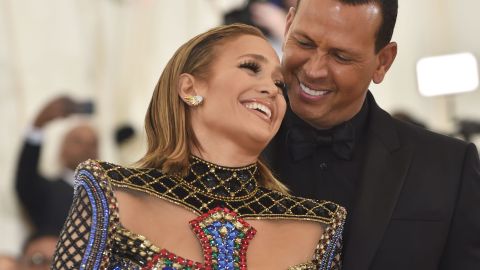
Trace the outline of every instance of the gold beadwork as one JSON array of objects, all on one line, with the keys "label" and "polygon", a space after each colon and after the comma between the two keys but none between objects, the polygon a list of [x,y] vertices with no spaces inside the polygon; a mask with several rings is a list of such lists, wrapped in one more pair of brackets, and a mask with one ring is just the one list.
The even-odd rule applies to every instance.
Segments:
[{"label": "gold beadwork", "polygon": [[[133,233],[123,228],[118,219],[118,206],[110,187],[124,187],[146,193],[184,207],[199,215],[221,202],[208,194],[198,186],[194,186],[197,180],[203,180],[204,173],[197,172],[189,177],[182,179],[163,174],[158,169],[130,169],[103,162],[99,164],[93,162],[96,168],[100,168],[98,176],[105,180],[106,185],[101,187],[106,190],[107,198],[112,198],[110,222],[109,232],[113,237],[108,241],[117,242],[116,247],[128,251],[135,250],[135,254],[140,255],[145,260],[151,260],[154,254],[160,252],[160,248],[153,245],[144,237]],[[326,201],[317,201],[285,195],[278,192],[259,187],[255,177],[257,170],[255,163],[252,168],[256,172],[242,180],[250,180],[255,184],[255,188],[245,188],[248,194],[242,195],[245,199],[237,201],[223,201],[224,205],[236,213],[238,217],[261,219],[289,219],[319,221],[326,225],[324,233],[315,251],[314,259],[310,262],[289,268],[297,270],[304,269],[315,269],[319,262],[326,259],[328,243],[332,242],[334,237],[343,226],[346,214],[345,210],[337,205]],[[212,175],[228,184],[232,177],[240,177],[248,166],[240,169],[225,168],[199,161],[208,166],[207,173],[213,168]],[[223,169],[230,170],[231,174],[222,174]],[[229,214],[223,214],[226,220],[233,217]],[[334,264],[338,264],[339,256],[335,256]],[[233,225],[239,228],[244,226],[240,223]],[[216,188],[212,188],[209,192],[214,193]],[[197,189],[193,190],[187,184]],[[278,209],[279,205],[285,209]],[[107,255],[113,251],[109,249]],[[129,243],[124,246],[120,243]],[[186,194],[183,198],[180,194]]]},{"label": "gold beadwork", "polygon": [[[240,172],[248,176],[246,180],[251,182],[251,188],[247,189],[243,184],[244,195],[231,198],[228,193],[224,196],[217,196],[213,187],[209,193],[203,187],[204,181],[196,182],[199,176],[206,177],[206,173],[192,172],[185,178],[163,174],[157,169],[148,168],[138,169],[127,168],[105,162],[101,163],[111,184],[116,187],[121,187],[144,192],[163,199],[183,207],[197,214],[201,214],[217,206],[220,202],[243,218],[276,219],[289,219],[319,221],[329,224],[334,223],[333,218],[341,207],[328,201],[317,201],[310,199],[289,196],[278,192],[259,187],[255,178],[258,173],[258,167],[254,164],[240,168],[230,168],[218,166],[192,156],[192,168],[196,163],[206,168],[203,172],[209,172],[211,168],[215,168],[215,177],[219,177],[219,171],[232,172],[237,172],[237,178]],[[198,184],[197,188],[192,182]],[[180,196],[177,192],[185,195]]]}]

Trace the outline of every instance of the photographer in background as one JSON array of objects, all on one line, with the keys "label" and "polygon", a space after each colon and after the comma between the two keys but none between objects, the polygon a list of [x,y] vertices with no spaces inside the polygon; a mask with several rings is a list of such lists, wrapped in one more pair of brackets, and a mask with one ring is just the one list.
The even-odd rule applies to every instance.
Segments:
[{"label": "photographer in background", "polygon": [[38,114],[32,126],[27,132],[18,161],[16,175],[16,188],[19,200],[33,226],[34,231],[41,231],[46,230],[59,233],[65,220],[72,201],[73,194],[74,170],[79,163],[89,158],[96,159],[98,155],[98,139],[96,131],[90,126],[86,124],[79,125],[68,131],[63,139],[59,155],[59,159],[63,168],[60,176],[56,179],[48,179],[39,172],[40,157],[45,127],[54,120],[67,117],[73,114],[93,114],[93,102],[78,103],[67,97],[59,97],[49,102]]}]

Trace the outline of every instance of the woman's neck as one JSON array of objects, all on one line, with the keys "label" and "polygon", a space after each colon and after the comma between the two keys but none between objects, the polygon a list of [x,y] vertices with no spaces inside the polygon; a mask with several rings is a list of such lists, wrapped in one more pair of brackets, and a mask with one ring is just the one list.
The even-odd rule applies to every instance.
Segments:
[{"label": "woman's neck", "polygon": [[260,151],[250,151],[246,147],[242,147],[238,145],[238,144],[228,140],[207,140],[200,143],[201,144],[199,148],[192,146],[192,154],[204,160],[209,162],[220,166],[231,167],[240,167],[249,165],[257,162]]}]

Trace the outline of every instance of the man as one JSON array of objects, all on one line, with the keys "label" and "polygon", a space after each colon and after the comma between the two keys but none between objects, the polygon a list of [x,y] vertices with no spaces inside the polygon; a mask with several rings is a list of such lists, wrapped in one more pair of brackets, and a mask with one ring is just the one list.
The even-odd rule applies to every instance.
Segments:
[{"label": "man", "polygon": [[90,158],[98,158],[98,140],[96,132],[89,125],[81,124],[68,131],[63,140],[60,152],[60,159],[63,169],[62,174],[58,179],[48,180],[39,171],[39,163],[42,144],[43,130],[47,124],[56,119],[66,117],[76,112],[74,103],[70,98],[61,97],[50,101],[38,115],[35,120],[32,128],[28,133],[20,154],[16,175],[16,187],[19,199],[27,214],[35,230],[47,230],[59,233],[67,216],[68,211],[72,202],[73,194],[74,170],[79,163]]},{"label": "man", "polygon": [[301,0],[287,15],[283,63],[289,87],[288,96],[290,108],[280,130],[265,153],[273,170],[291,189],[295,195],[331,200],[345,206],[349,212],[344,232],[343,269],[351,270],[420,269],[480,269],[480,164],[477,151],[474,145],[433,133],[410,124],[394,119],[377,105],[368,89],[370,82],[381,83],[396,56],[397,44],[390,42],[396,19],[397,0]]}]

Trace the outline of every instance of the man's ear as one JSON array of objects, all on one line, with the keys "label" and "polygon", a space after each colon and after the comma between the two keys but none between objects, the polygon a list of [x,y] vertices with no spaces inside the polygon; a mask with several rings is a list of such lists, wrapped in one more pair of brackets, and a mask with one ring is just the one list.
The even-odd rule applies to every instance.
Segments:
[{"label": "man's ear", "polygon": [[373,75],[372,79],[375,84],[378,84],[382,82],[387,72],[393,63],[395,58],[397,54],[397,45],[395,42],[391,42],[388,44],[377,53],[377,58],[378,62],[377,67]]},{"label": "man's ear", "polygon": [[285,46],[287,39],[288,33],[293,21],[295,14],[296,11],[294,7],[291,7],[286,17],[286,23],[284,33],[284,38],[282,46],[282,50],[284,53]]},{"label": "man's ear", "polygon": [[188,73],[182,73],[179,78],[178,83],[178,88],[177,86],[179,97],[185,101],[185,97],[194,96],[198,95],[198,94],[195,88],[195,77],[192,75]]},{"label": "man's ear", "polygon": [[291,7],[288,12],[286,18],[286,23],[284,33],[284,39],[286,39],[288,32],[291,26],[295,16],[296,11],[295,7]]}]

